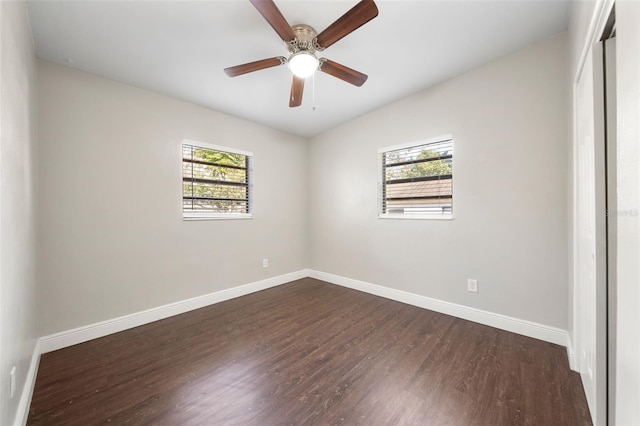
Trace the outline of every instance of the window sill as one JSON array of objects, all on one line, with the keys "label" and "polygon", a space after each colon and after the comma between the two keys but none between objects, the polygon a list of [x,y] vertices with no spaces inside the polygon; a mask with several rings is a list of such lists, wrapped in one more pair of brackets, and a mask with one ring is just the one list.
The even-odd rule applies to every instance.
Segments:
[{"label": "window sill", "polygon": [[224,214],[222,215],[183,215],[183,221],[193,221],[214,220],[233,220],[252,219],[254,215],[250,214]]},{"label": "window sill", "polygon": [[452,214],[446,215],[422,215],[414,214],[416,215],[404,214],[395,215],[391,214],[379,214],[377,219],[390,219],[413,220],[453,220],[454,218]]}]

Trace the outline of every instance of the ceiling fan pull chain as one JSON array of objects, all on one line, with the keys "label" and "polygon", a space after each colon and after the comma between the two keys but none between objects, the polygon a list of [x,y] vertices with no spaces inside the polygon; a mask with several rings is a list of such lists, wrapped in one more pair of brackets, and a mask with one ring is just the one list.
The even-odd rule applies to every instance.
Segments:
[{"label": "ceiling fan pull chain", "polygon": [[315,97],[315,72],[312,76],[312,110],[314,111],[316,110]]}]

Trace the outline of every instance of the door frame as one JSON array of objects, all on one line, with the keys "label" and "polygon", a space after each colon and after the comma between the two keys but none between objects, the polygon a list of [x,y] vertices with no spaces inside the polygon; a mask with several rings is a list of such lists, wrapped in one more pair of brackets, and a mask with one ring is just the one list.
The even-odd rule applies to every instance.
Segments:
[{"label": "door frame", "polygon": [[[585,388],[593,421],[595,425],[607,425],[607,326],[606,311],[607,307],[606,270],[607,257],[606,242],[606,219],[604,209],[601,213],[603,217],[596,217],[596,266],[596,289],[595,310],[588,306],[582,306],[586,301],[578,281],[580,277],[580,256],[578,208],[579,199],[578,194],[580,172],[578,151],[579,146],[576,114],[578,110],[578,86],[586,66],[593,66],[595,71],[602,71],[602,52],[599,43],[614,6],[614,0],[597,1],[589,28],[583,43],[580,57],[573,80],[573,113],[572,122],[573,126],[572,155],[573,160],[572,241],[572,278],[573,323],[568,346],[568,352],[571,369],[587,375],[587,366],[581,361],[583,352],[589,342],[583,342],[579,337],[590,332],[596,334],[595,347],[595,389]],[[594,142],[596,151],[594,158],[594,166],[604,167],[604,98],[603,94],[604,86],[603,76],[594,72],[592,84],[594,88]],[[595,176],[594,195],[597,205],[602,204],[606,196],[606,177],[603,169],[601,175]],[[591,315],[590,321],[583,321],[584,315]],[[601,171],[594,167],[592,173],[597,174]]]}]

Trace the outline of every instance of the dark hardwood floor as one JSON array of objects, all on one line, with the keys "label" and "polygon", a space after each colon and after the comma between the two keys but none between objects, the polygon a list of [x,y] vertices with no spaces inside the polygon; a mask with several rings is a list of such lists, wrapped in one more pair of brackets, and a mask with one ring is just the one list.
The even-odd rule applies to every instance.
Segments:
[{"label": "dark hardwood floor", "polygon": [[315,280],[304,279],[47,354],[42,355],[28,421],[28,425],[148,424],[182,425],[246,424],[251,425],[309,424],[418,425],[581,425],[592,424],[578,374],[568,368],[566,348]]}]

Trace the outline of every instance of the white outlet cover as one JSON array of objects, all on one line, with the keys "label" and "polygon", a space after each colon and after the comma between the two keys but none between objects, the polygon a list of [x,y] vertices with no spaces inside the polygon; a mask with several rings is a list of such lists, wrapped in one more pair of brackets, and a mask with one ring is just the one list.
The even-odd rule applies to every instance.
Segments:
[{"label": "white outlet cover", "polygon": [[269,262],[268,259],[263,259],[263,268],[267,268],[269,266]]},{"label": "white outlet cover", "polygon": [[470,292],[478,292],[478,284],[477,280],[473,279],[468,279],[468,281],[467,290]]}]

